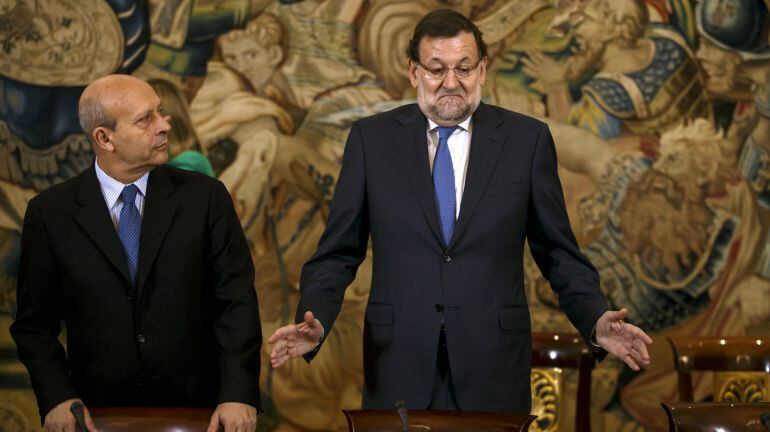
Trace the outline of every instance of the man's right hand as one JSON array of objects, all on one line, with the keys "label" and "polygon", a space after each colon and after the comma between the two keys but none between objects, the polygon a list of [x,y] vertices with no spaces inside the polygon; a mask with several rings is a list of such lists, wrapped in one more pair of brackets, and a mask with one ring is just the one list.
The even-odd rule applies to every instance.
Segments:
[{"label": "man's right hand", "polygon": [[[70,410],[74,402],[83,402],[79,399],[69,399],[59,404],[49,411],[45,417],[43,426],[45,432],[76,432],[76,421],[74,416]],[[98,432],[92,420],[88,409],[84,407],[84,416],[85,422],[88,432]]]},{"label": "man's right hand", "polygon": [[278,329],[275,332],[268,340],[269,344],[274,344],[271,354],[270,359],[272,367],[277,368],[284,364],[288,360],[301,356],[311,351],[317,347],[324,335],[324,330],[319,320],[315,319],[312,312],[307,311],[304,316],[304,322],[285,326]]}]

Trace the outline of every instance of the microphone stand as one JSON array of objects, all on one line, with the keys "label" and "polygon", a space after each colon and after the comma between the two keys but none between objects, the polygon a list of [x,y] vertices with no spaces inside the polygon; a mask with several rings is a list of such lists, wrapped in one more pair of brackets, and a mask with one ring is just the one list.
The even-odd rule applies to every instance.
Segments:
[{"label": "microphone stand", "polygon": [[408,412],[403,401],[397,401],[395,405],[396,411],[401,421],[402,427],[403,432],[411,432],[411,428],[409,423]]},{"label": "microphone stand", "polygon": [[84,410],[84,405],[80,402],[76,401],[71,404],[70,409],[71,413],[72,413],[76,420],[76,429],[79,431],[86,432],[87,428],[85,423]]}]

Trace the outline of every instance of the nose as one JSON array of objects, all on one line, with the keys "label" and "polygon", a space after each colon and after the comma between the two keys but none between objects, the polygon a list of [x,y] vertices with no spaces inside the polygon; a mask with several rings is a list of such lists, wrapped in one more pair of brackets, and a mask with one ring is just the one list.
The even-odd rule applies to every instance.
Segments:
[{"label": "nose", "polygon": [[455,74],[454,69],[447,70],[447,74],[442,83],[442,87],[448,89],[452,89],[457,88],[460,84],[459,80]]},{"label": "nose", "polygon": [[157,129],[159,133],[163,133],[167,132],[171,130],[170,120],[171,118],[169,115],[161,114],[159,116],[158,128]]}]

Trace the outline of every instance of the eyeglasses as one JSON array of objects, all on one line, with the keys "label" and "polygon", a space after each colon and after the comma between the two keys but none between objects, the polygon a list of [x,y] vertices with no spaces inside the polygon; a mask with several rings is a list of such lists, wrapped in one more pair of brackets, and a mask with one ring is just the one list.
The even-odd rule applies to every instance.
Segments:
[{"label": "eyeglasses", "polygon": [[483,59],[481,59],[471,66],[464,65],[449,67],[443,66],[439,68],[431,68],[418,61],[417,63],[426,71],[431,78],[438,80],[443,80],[448,74],[449,70],[453,70],[453,71],[457,79],[464,79],[469,77],[477,70]]}]

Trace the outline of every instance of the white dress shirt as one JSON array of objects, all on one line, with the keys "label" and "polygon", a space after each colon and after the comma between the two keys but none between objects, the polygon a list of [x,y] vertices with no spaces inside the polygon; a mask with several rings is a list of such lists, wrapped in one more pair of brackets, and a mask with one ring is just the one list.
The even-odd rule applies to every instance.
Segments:
[{"label": "white dress shirt", "polygon": [[[467,117],[469,118],[458,124],[458,128],[452,133],[448,139],[448,145],[452,161],[455,182],[456,200],[455,216],[458,218],[463,194],[469,157],[469,152],[471,140],[471,117]],[[433,164],[439,141],[438,125],[428,118],[428,127],[427,136],[430,170],[433,171]]]},{"label": "white dress shirt", "polygon": [[[121,193],[124,187],[128,185],[112,178],[99,167],[98,158],[95,164],[96,174],[103,196],[111,217],[114,226],[117,230],[121,210],[123,206],[123,202],[121,198]],[[132,183],[140,189],[135,198],[135,205],[143,217],[143,211],[149,171]]]}]

